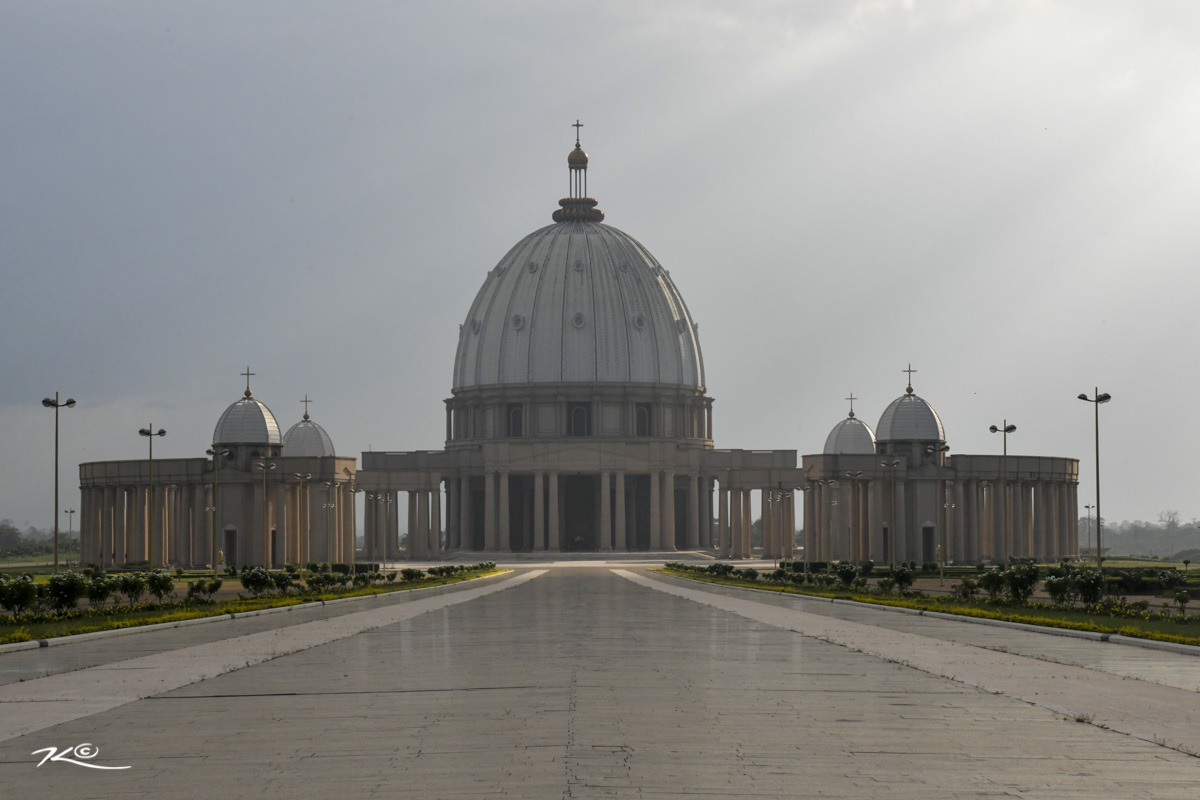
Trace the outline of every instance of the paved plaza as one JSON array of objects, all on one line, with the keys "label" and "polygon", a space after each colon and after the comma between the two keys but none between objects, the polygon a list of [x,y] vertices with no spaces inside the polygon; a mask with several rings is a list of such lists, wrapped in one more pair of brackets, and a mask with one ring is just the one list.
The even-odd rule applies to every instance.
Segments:
[{"label": "paved plaza", "polygon": [[0,654],[0,797],[24,798],[435,798],[482,797],[1187,798],[1200,791],[1200,657],[808,599],[702,585],[657,575],[632,563],[522,564],[516,572],[452,587]]}]

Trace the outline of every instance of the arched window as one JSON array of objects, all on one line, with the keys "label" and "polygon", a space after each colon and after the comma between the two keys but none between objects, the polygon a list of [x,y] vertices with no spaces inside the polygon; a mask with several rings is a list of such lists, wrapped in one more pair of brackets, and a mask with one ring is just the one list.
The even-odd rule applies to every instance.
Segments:
[{"label": "arched window", "polygon": [[568,431],[570,436],[590,436],[590,405],[586,403],[571,403],[568,407]]},{"label": "arched window", "polygon": [[635,435],[641,437],[648,437],[652,435],[651,416],[651,405],[648,403],[637,403],[635,409]]},{"label": "arched window", "polygon": [[510,437],[519,437],[523,436],[523,407],[519,404],[509,404],[507,411],[507,435]]}]

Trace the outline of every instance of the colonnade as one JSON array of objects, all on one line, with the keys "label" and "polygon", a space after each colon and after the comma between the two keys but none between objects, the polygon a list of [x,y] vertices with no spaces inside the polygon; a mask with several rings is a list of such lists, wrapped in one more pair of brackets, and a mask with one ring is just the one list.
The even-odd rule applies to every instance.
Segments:
[{"label": "colonnade", "polygon": [[[1007,556],[1051,561],[1078,556],[1077,482],[1064,480],[920,480],[892,475],[873,479],[810,480],[805,488],[804,528],[807,557],[813,561],[846,560],[886,563],[936,560],[938,551],[948,563],[1000,562]],[[1003,537],[1006,521],[1009,534],[1007,547]]]},{"label": "colonnade", "polygon": [[[717,550],[719,558],[752,558],[752,493],[756,490],[748,488],[728,488],[723,486],[718,489],[718,535]],[[789,559],[794,558],[795,532],[795,520],[794,491],[790,489],[780,490],[760,488],[761,529],[762,535],[762,558]]]},{"label": "colonnade", "polygon": [[[215,501],[211,481],[149,485],[103,485],[82,487],[80,518],[81,562],[108,567],[146,561],[152,568],[212,566],[214,549],[230,565],[256,564],[277,568],[286,563],[347,562],[354,560],[355,518],[352,494],[345,483],[317,487],[310,484],[254,481],[222,482]],[[264,535],[264,521],[270,535]]]}]

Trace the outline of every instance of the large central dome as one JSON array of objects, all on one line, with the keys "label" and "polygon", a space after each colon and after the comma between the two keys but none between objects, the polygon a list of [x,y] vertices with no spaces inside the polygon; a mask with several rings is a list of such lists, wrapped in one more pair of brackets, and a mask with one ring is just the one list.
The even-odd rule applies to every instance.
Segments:
[{"label": "large central dome", "polygon": [[703,362],[695,323],[668,273],[637,239],[604,223],[594,200],[586,196],[587,157],[578,144],[567,160],[572,176],[572,196],[563,200],[554,216],[556,223],[531,233],[515,245],[489,273],[461,327],[454,368],[453,390],[496,385],[594,382],[658,384],[704,389]]}]

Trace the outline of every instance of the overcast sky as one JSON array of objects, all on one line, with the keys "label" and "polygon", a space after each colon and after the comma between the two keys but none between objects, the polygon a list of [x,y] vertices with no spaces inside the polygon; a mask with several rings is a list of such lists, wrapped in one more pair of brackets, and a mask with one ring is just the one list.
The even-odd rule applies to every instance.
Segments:
[{"label": "overcast sky", "polygon": [[1108,521],[1200,516],[1200,220],[1200,2],[549,2],[0,2],[0,269],[0,519],[51,527],[54,419],[39,400],[58,391],[79,403],[62,414],[62,508],[78,508],[78,462],[145,457],[141,426],[166,427],[155,456],[202,456],[220,413],[242,393],[244,368],[284,429],[300,419],[304,395],[339,451],[440,449],[458,328],[487,272],[522,236],[546,224],[568,186],[566,163],[578,117],[590,159],[589,188],[612,225],[639,239],[669,270],[699,324],[718,447],[818,451],[855,394],[855,412],[871,425],[905,387],[909,361],[915,390],[940,412],[952,454],[1000,452],[988,425],[1015,422],[1009,452],[1081,458],[1080,505],[1094,502],[1093,410],[1075,397],[1096,387],[1114,398],[1101,408],[1102,508]]}]

